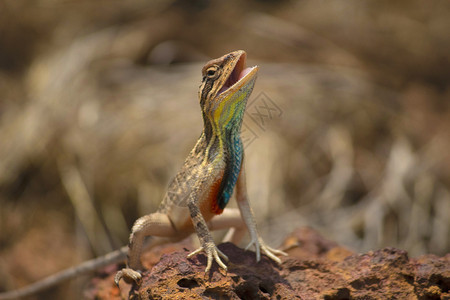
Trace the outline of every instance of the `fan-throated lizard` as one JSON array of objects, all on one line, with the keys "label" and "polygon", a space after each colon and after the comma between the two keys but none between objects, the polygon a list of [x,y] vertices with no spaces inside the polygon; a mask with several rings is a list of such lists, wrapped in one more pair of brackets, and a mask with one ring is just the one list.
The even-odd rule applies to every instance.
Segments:
[{"label": "fan-throated lizard", "polygon": [[[1,294],[0,299],[12,299],[31,294],[72,277],[124,259],[128,249],[128,258],[127,267],[116,274],[115,281],[117,285],[122,278],[127,282],[139,282],[143,268],[141,258],[146,237],[151,237],[145,249],[157,244],[181,240],[196,231],[201,247],[188,255],[189,257],[204,251],[207,257],[206,273],[210,270],[213,260],[226,271],[227,267],[222,260],[227,261],[228,257],[217,248],[209,230],[232,228],[227,236],[227,240],[237,243],[243,235],[243,230],[236,230],[246,226],[250,234],[251,241],[247,248],[254,246],[256,250],[256,258],[259,262],[261,251],[277,263],[281,262],[275,254],[287,255],[285,253],[267,246],[258,233],[255,219],[249,204],[246,188],[244,160],[244,151],[240,133],[247,101],[253,89],[258,71],[258,66],[246,68],[246,51],[238,50],[208,62],[202,69],[203,78],[199,90],[199,95],[204,127],[199,139],[185,161],[181,169],[170,184],[161,205],[156,212],[140,218],[134,223],[128,246],[54,275],[21,289]],[[235,190],[238,209],[230,209],[224,210]]]}]

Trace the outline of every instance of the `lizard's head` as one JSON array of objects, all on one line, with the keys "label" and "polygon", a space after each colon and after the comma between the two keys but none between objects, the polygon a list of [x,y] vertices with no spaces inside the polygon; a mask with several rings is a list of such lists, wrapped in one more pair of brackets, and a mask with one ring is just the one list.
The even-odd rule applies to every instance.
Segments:
[{"label": "lizard's head", "polygon": [[219,58],[210,61],[203,67],[202,72],[203,79],[199,91],[200,103],[205,121],[211,124],[216,124],[219,128],[240,126],[245,110],[247,100],[252,92],[258,70],[257,66],[245,68],[246,58],[246,53],[242,50],[238,50],[230,53]]}]

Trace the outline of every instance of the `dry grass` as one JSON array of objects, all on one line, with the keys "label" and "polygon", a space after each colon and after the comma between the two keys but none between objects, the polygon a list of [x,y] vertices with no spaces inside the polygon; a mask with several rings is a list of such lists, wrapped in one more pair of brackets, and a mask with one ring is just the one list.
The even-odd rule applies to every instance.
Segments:
[{"label": "dry grass", "polygon": [[0,271],[5,279],[0,287],[8,289],[34,280],[91,256],[102,254],[125,243],[132,223],[138,217],[156,209],[170,178],[174,175],[201,131],[201,122],[197,98],[201,65],[208,59],[238,48],[246,49],[250,59],[260,65],[261,71],[245,120],[246,159],[250,197],[265,236],[274,245],[295,226],[308,225],[318,228],[329,237],[360,252],[389,245],[404,248],[414,255],[425,253],[446,254],[450,248],[450,159],[447,151],[450,147],[448,30],[450,23],[450,5],[443,1],[348,1],[323,4],[316,1],[282,2],[249,2],[230,5],[198,1],[183,5],[166,1],[89,2],[85,1],[39,1],[34,4],[15,0],[0,4],[0,98]]}]

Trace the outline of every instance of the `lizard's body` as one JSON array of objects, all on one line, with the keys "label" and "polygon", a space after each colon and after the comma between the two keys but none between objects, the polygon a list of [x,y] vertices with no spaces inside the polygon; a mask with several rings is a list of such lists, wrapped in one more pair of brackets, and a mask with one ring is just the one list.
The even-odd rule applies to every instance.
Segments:
[{"label": "lizard's body", "polygon": [[[202,69],[203,80],[199,90],[200,105],[202,110],[204,125],[202,134],[185,161],[181,169],[169,186],[166,194],[160,206],[156,212],[140,218],[134,224],[130,238],[128,253],[128,267],[118,272],[115,279],[117,285],[122,278],[128,282],[140,280],[143,268],[140,259],[144,246],[144,239],[148,236],[155,237],[152,244],[183,239],[195,231],[201,243],[201,248],[193,252],[189,256],[205,251],[208,259],[205,273],[210,270],[213,259],[223,268],[227,268],[220,257],[227,260],[226,256],[218,250],[211,237],[210,230],[234,227],[239,228],[247,226],[251,237],[250,246],[254,244],[258,261],[260,257],[260,249],[273,260],[281,262],[274,254],[285,254],[282,252],[268,247],[258,235],[255,221],[248,202],[246,190],[245,171],[243,166],[244,154],[240,131],[247,100],[253,89],[259,67],[245,68],[246,53],[240,49],[209,62]],[[33,293],[80,273],[80,266],[57,274],[43,283],[38,282],[21,290],[0,294],[0,299],[12,299]],[[108,255],[82,264],[83,271],[89,271],[123,259],[128,248],[124,247]],[[235,189],[239,209],[224,209],[231,197]],[[238,242],[242,234],[243,230],[236,230],[230,237],[231,242]]]}]

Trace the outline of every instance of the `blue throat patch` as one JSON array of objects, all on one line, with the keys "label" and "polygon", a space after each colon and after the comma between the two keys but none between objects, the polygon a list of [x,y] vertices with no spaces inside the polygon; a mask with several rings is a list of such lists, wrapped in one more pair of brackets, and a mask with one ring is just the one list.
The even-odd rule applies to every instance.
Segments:
[{"label": "blue throat patch", "polygon": [[234,128],[227,130],[225,135],[226,141],[226,164],[225,169],[220,188],[218,196],[218,206],[222,209],[224,209],[228,203],[231,197],[239,175],[241,168],[243,153],[243,147],[241,139],[239,134],[240,126],[233,126]]}]

